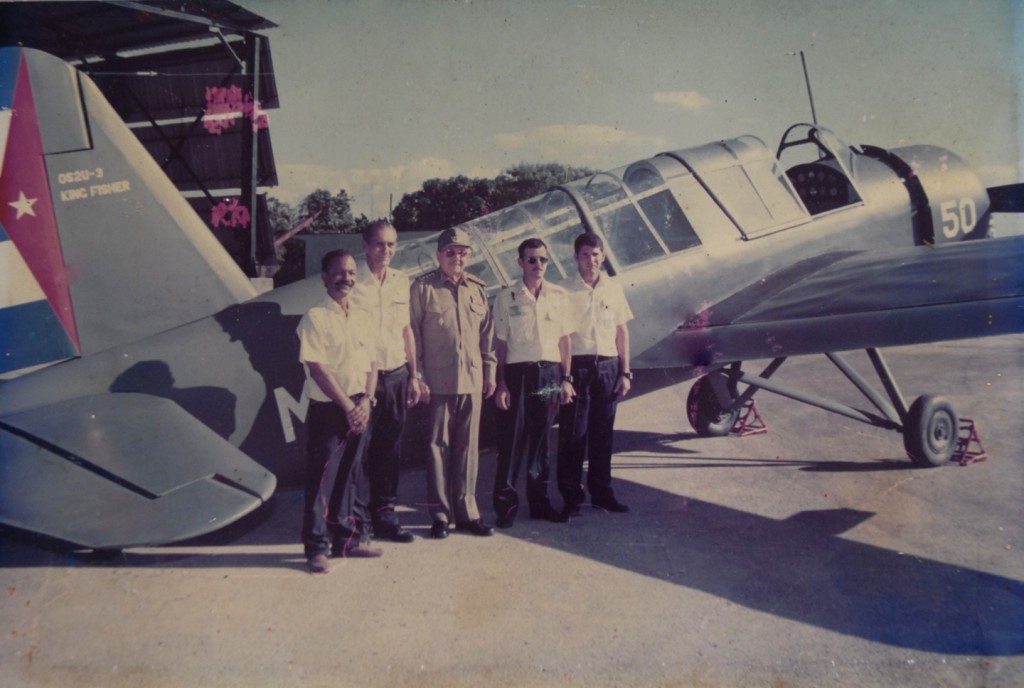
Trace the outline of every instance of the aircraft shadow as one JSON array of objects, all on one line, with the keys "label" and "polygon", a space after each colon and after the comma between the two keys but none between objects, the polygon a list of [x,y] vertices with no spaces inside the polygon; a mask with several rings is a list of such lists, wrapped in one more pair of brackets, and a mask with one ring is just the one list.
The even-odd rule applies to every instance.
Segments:
[{"label": "aircraft shadow", "polygon": [[[742,606],[823,629],[897,647],[944,654],[1004,656],[1024,653],[1024,582],[843,538],[841,534],[872,516],[871,512],[848,509],[808,510],[780,520],[629,482],[619,475],[616,494],[633,508],[629,514],[617,515],[590,506],[566,525],[520,518],[512,529],[499,531],[498,537],[512,537],[683,587],[703,591]],[[183,568],[263,567],[304,570],[298,538],[302,498],[300,490],[278,491],[266,506],[217,532],[166,547],[140,552],[131,550],[106,556],[62,551],[34,535],[0,529],[0,566],[173,566]],[[431,523],[423,504],[425,479],[421,469],[403,473],[399,502],[415,508],[401,515],[404,523],[422,537]],[[484,453],[478,495],[487,520],[492,519],[489,494],[494,453]],[[269,553],[245,551],[249,547],[288,545],[288,552]],[[203,550],[236,547],[237,553]]]},{"label": "aircraft shadow", "polygon": [[635,507],[629,515],[613,515],[591,507],[567,525],[528,522],[526,529],[517,525],[504,533],[528,538],[541,544],[656,579],[707,592],[740,605],[821,628],[889,645],[939,653],[1000,656],[1024,653],[1024,582],[841,538],[842,533],[873,515],[849,508],[807,511],[779,520],[619,480],[617,496]]},{"label": "aircraft shadow", "polygon": [[[698,438],[695,432],[681,432],[673,434],[630,430],[616,430],[615,436],[616,456],[616,471],[643,468],[671,468],[774,467],[796,467],[803,471],[828,473],[896,471],[903,470],[919,470],[909,459],[843,460],[832,459],[819,461],[796,459],[720,457],[709,458],[698,451],[674,445],[678,442]],[[666,459],[662,462],[640,461],[636,459]],[[629,456],[638,452],[641,456]],[[642,456],[647,452],[651,456]]]}]

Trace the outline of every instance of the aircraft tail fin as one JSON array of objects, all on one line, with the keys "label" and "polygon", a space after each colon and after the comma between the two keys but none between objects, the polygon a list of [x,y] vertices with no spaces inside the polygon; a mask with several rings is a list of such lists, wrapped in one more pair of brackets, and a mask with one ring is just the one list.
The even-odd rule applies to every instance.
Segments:
[{"label": "aircraft tail fin", "polygon": [[61,60],[43,52],[25,48],[0,48],[0,268],[0,375],[106,349],[143,338],[207,316],[257,295],[253,286],[89,78]]}]

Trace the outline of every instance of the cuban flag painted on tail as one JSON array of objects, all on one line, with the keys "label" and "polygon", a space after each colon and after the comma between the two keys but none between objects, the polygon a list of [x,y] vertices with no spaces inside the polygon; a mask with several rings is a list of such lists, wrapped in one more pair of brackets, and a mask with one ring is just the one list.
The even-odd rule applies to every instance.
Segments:
[{"label": "cuban flag painted on tail", "polygon": [[70,295],[69,275],[63,259],[53,208],[29,71],[20,51],[4,51],[0,57],[0,231],[0,377],[9,377],[40,366],[79,355],[78,334]]}]

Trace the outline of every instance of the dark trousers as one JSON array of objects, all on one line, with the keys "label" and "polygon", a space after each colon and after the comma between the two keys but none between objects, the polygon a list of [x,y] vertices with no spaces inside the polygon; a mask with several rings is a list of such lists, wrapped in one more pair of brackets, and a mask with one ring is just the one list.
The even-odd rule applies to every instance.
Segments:
[{"label": "dark trousers", "polygon": [[510,520],[516,518],[519,500],[516,485],[520,471],[525,464],[527,499],[532,510],[550,506],[547,490],[549,471],[548,439],[559,401],[561,372],[558,363],[541,362],[537,363],[514,363],[505,366],[505,381],[510,393],[510,409],[498,413],[498,440],[497,463],[493,499],[498,518]]},{"label": "dark trousers", "polygon": [[309,431],[306,459],[305,494],[304,513],[301,537],[307,558],[319,554],[330,554],[333,546],[335,554],[341,554],[340,548],[354,545],[369,539],[369,513],[365,499],[363,463],[366,444],[366,435],[350,435],[346,415],[340,407],[330,402],[310,401],[307,424]]},{"label": "dark trousers", "polygon": [[400,456],[402,432],[407,417],[406,396],[409,377],[407,367],[403,366],[390,372],[381,372],[378,377],[376,392],[377,405],[374,410],[370,430],[366,462],[370,488],[370,508],[374,528],[397,527],[398,521],[395,512],[401,460]]},{"label": "dark trousers", "polygon": [[576,506],[583,503],[586,497],[582,483],[583,462],[588,462],[587,484],[592,500],[607,501],[614,497],[611,485],[611,467],[613,431],[618,399],[614,392],[619,372],[618,357],[573,356],[571,368],[576,396],[574,403],[562,406],[559,412],[559,431],[557,475],[559,490],[567,506]]}]

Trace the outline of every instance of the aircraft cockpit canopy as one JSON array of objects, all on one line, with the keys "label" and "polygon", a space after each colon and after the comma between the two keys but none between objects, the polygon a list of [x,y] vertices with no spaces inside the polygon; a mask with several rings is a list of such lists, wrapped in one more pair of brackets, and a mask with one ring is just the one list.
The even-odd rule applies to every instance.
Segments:
[{"label": "aircraft cockpit canopy", "polygon": [[[791,158],[801,154],[805,158],[786,168],[759,137],[744,136],[702,146],[669,152],[559,186],[544,194],[460,226],[475,240],[469,270],[486,281],[493,291],[520,278],[517,247],[526,238],[539,237],[548,245],[551,261],[545,278],[555,283],[575,275],[574,240],[586,230],[603,237],[608,258],[607,269],[614,274],[682,251],[701,250],[712,252],[810,221],[811,216],[859,202],[860,198],[852,181],[855,153],[827,129],[799,124],[787,131],[779,150]],[[404,249],[396,260],[414,273],[434,268],[434,237]]]}]

